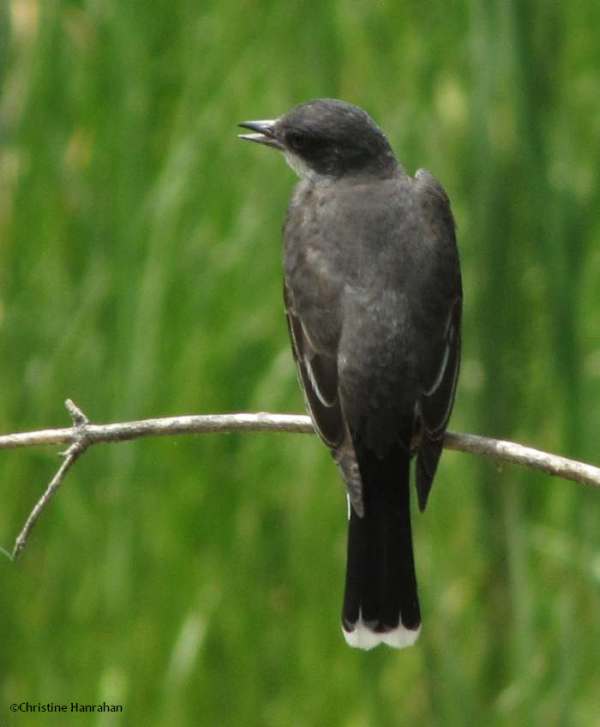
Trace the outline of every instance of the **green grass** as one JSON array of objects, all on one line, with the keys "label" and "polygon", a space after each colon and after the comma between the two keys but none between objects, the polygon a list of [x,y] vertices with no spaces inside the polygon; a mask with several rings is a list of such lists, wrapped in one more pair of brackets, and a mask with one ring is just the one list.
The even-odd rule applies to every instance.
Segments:
[{"label": "green grass", "polygon": [[[302,410],[282,313],[280,228],[294,177],[278,156],[235,140],[238,120],[276,116],[298,101],[319,96],[342,97],[366,107],[387,132],[409,171],[425,165],[444,181],[458,220],[465,286],[464,365],[452,428],[510,438],[597,463],[600,410],[599,174],[599,7],[591,0],[570,5],[531,1],[381,2],[102,2],[11,0],[0,8],[0,431],[67,425],[62,400],[71,396],[96,422],[193,412]],[[427,512],[415,518],[416,553],[425,621],[419,645],[405,652],[348,650],[339,629],[345,538],[345,505],[334,465],[315,437],[249,434],[145,441],[93,449],[80,461],[40,523],[20,564],[0,561],[0,725],[50,724],[48,715],[11,715],[11,702],[121,702],[126,711],[119,719],[62,714],[60,724],[288,726],[491,725],[594,726],[600,713],[597,678],[600,667],[600,500],[593,490],[453,453],[445,454]],[[0,455],[0,544],[9,548],[28,511],[58,464],[55,451],[29,449]]]}]

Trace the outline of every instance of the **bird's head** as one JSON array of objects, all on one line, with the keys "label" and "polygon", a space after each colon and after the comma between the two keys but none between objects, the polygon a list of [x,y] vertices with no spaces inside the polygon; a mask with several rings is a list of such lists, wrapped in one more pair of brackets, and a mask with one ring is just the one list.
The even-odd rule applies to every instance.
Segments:
[{"label": "bird's head", "polygon": [[328,176],[333,177],[363,173],[383,175],[392,172],[396,167],[396,161],[386,137],[366,112],[348,103],[332,99],[318,99],[298,105],[277,119],[244,122],[238,125],[253,132],[239,135],[241,139],[270,146],[283,152],[289,164],[300,177]]}]

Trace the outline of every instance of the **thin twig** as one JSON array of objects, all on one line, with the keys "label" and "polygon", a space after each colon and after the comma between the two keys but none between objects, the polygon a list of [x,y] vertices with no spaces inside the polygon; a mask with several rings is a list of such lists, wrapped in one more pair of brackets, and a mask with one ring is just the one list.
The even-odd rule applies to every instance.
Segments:
[{"label": "thin twig", "polygon": [[77,406],[68,398],[64,404],[72,418],[74,425],[72,429],[74,440],[67,451],[62,453],[65,459],[29,515],[15,542],[10,558],[15,561],[24,549],[27,543],[30,533],[43,511],[62,483],[68,471],[91,443],[86,438],[86,427],[89,420]]},{"label": "thin twig", "polygon": [[[103,425],[91,424],[86,416],[70,399],[65,403],[75,425],[71,428],[49,429],[0,436],[0,449],[63,444],[70,444],[63,463],[30,514],[15,543],[12,553],[13,559],[18,557],[26,545],[30,532],[50,500],[60,486],[68,471],[87,448],[94,444],[122,442],[149,436],[165,436],[183,434],[227,433],[242,432],[262,432],[315,433],[309,416],[263,413],[247,413],[166,417]],[[566,479],[600,488],[600,468],[511,442],[474,435],[446,432],[444,448],[470,453],[524,466]]]},{"label": "thin twig", "polygon": [[64,455],[64,460],[43,494],[34,507],[27,519],[21,531],[16,539],[11,556],[12,560],[16,560],[24,549],[31,531],[45,508],[62,483],[68,471],[85,450],[88,446],[79,442],[73,443]]}]

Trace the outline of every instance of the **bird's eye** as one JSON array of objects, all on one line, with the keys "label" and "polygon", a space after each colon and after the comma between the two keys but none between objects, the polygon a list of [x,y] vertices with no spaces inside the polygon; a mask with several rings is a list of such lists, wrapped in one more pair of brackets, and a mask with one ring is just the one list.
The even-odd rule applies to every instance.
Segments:
[{"label": "bird's eye", "polygon": [[294,151],[301,151],[306,148],[307,144],[307,137],[299,132],[289,132],[286,137],[286,141],[290,147]]}]

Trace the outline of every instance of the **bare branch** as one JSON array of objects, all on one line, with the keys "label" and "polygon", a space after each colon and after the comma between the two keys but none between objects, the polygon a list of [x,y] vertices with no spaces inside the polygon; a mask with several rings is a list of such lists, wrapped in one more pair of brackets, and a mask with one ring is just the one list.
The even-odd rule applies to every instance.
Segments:
[{"label": "bare branch", "polygon": [[[50,500],[60,486],[68,471],[89,446],[94,444],[122,442],[143,437],[195,434],[247,432],[262,432],[315,433],[309,416],[265,413],[247,413],[166,417],[103,425],[91,424],[86,416],[71,400],[67,400],[66,405],[75,425],[70,428],[50,429],[0,436],[0,449],[63,444],[70,445],[63,463],[30,514],[13,547],[12,558],[17,558],[26,545],[30,532]],[[492,458],[499,461],[520,465],[552,475],[600,488],[600,468],[511,442],[474,435],[447,432],[444,441],[445,448]]]},{"label": "bare branch", "polygon": [[477,435],[446,432],[444,442],[444,448],[492,458],[500,461],[523,466],[565,479],[600,488],[600,468],[592,465],[549,453],[506,440],[498,440]]},{"label": "bare branch", "polygon": [[[261,413],[251,414],[241,413],[239,414],[197,415],[157,418],[120,423],[101,425],[87,424],[85,428],[89,444],[122,442],[148,436],[165,436],[181,434],[231,433],[237,432],[250,431],[260,432],[267,431],[299,433],[315,433],[309,416]],[[46,445],[71,444],[77,439],[77,429],[72,427],[11,434],[0,436],[0,449],[5,449]]]}]

